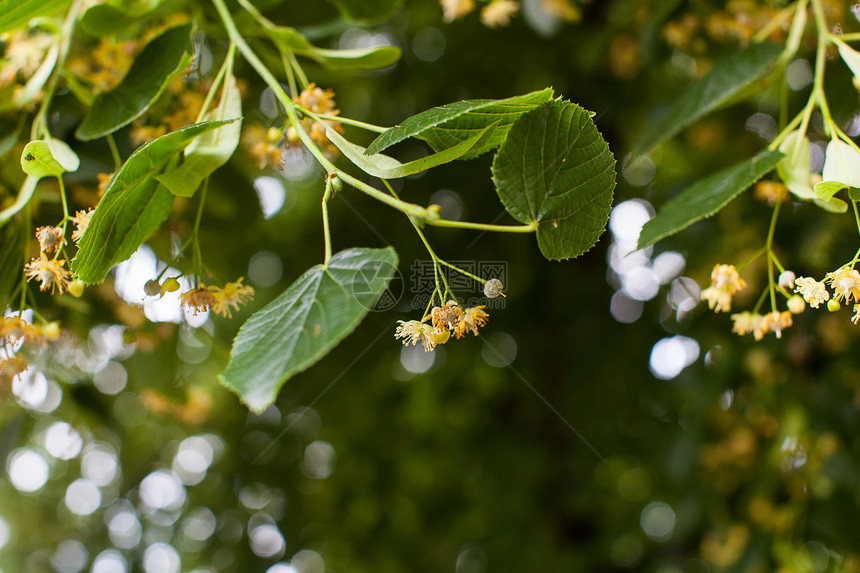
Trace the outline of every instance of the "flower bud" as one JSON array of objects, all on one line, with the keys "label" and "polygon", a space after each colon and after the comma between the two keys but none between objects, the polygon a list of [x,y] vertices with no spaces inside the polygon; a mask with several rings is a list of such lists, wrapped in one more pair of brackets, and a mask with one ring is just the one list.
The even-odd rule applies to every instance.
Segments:
[{"label": "flower bud", "polygon": [[157,280],[151,279],[146,282],[144,286],[145,295],[154,297],[163,294],[163,290],[161,286]]},{"label": "flower bud", "polygon": [[69,283],[68,290],[69,293],[76,298],[80,298],[83,294],[85,288],[85,284],[81,280],[76,278]]},{"label": "flower bud", "polygon": [[161,286],[165,291],[170,292],[174,292],[176,291],[181,287],[176,277],[170,277],[163,282]]},{"label": "flower bud", "polygon": [[504,285],[501,280],[494,278],[487,281],[484,286],[484,294],[489,298],[496,298],[499,296],[505,296],[503,293]]},{"label": "flower bud", "polygon": [[342,190],[343,184],[341,179],[335,174],[331,174],[330,177],[331,186],[333,194]]},{"label": "flower bud", "polygon": [[793,314],[800,314],[805,310],[806,304],[802,297],[799,295],[794,295],[788,299],[787,303],[787,307],[789,311]]},{"label": "flower bud", "polygon": [[841,306],[839,302],[834,299],[832,299],[827,302],[827,307],[828,311],[833,312],[835,312],[839,310]]},{"label": "flower bud", "polygon": [[434,341],[437,345],[440,344],[445,344],[449,339],[451,334],[451,330],[434,330],[433,334],[432,334]]},{"label": "flower bud", "polygon": [[441,208],[438,204],[433,204],[428,206],[426,210],[427,212],[427,219],[430,221],[437,221],[441,220]]},{"label": "flower bud", "polygon": [[779,275],[778,281],[778,285],[782,288],[790,291],[794,288],[796,277],[794,271],[786,270]]},{"label": "flower bud", "polygon": [[281,139],[282,135],[281,131],[275,127],[271,127],[267,130],[266,135],[267,139],[272,143],[277,143]]},{"label": "flower bud", "polygon": [[50,341],[53,341],[59,338],[60,333],[60,329],[59,322],[55,321],[50,323],[49,323],[42,326],[41,331],[44,338]]}]

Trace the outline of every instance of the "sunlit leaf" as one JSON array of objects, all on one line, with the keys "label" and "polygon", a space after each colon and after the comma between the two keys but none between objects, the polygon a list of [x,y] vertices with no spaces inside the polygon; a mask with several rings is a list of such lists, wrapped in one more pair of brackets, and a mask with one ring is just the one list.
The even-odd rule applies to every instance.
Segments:
[{"label": "sunlit leaf", "polygon": [[241,95],[234,78],[230,77],[226,81],[220,104],[205,115],[204,121],[230,120],[230,123],[206,133],[193,140],[185,151],[185,158],[180,166],[157,177],[158,181],[165,185],[174,195],[188,197],[192,196],[200,186],[203,180],[227,162],[236,150],[240,140],[242,123],[240,119],[242,114]]},{"label": "sunlit leaf", "polygon": [[469,153],[475,148],[483,147],[493,136],[498,124],[492,124],[473,134],[468,139],[437,153],[404,164],[389,156],[382,154],[367,156],[364,148],[347,140],[332,127],[326,126],[328,137],[348,159],[368,174],[385,179],[399,178],[424,171],[433,167],[456,160]]},{"label": "sunlit leaf", "polygon": [[656,216],[644,225],[638,240],[638,247],[643,248],[680,231],[697,221],[712,216],[766,174],[774,169],[784,155],[780,151],[764,150],[752,158],[744,160],[728,168],[700,180],[669,201]]},{"label": "sunlit leaf", "polygon": [[71,266],[83,282],[90,284],[102,282],[113,266],[131,256],[144,241],[155,232],[168,215],[173,195],[155,179],[195,137],[224,125],[227,122],[207,122],[186,127],[163,136],[138,148],[119,170],[108,185],[79,244],[79,250]]},{"label": "sunlit leaf", "polygon": [[478,132],[493,124],[499,123],[491,139],[462,157],[462,159],[469,159],[496,148],[503,142],[511,126],[519,117],[551,99],[554,91],[550,88],[501,100],[468,100],[456,102],[431,109],[408,118],[399,125],[389,129],[376,138],[367,149],[367,155],[376,154],[397,143],[411,137],[415,137],[427,141],[434,150],[438,152],[454,146],[472,137]]},{"label": "sunlit leaf", "polygon": [[0,0],[0,34],[20,27],[26,24],[32,19],[37,17],[48,16],[65,9],[71,4],[71,0]]},{"label": "sunlit leaf", "polygon": [[150,42],[136,58],[131,68],[120,84],[110,91],[98,95],[85,119],[76,132],[78,138],[85,141],[99,138],[114,132],[138,118],[158,99],[175,75],[182,72],[187,66],[190,60],[189,53],[192,47],[190,37],[192,28],[191,24],[183,24],[169,29]]},{"label": "sunlit leaf", "polygon": [[809,154],[810,148],[809,140],[798,131],[791,131],[784,139],[778,149],[785,155],[777,166],[777,173],[790,192],[799,198],[810,200],[817,198],[812,188]]},{"label": "sunlit leaf", "polygon": [[326,49],[317,47],[310,43],[303,35],[293,28],[275,25],[264,19],[264,28],[273,41],[283,49],[311,59],[330,70],[345,71],[372,70],[384,68],[394,64],[402,57],[402,50],[394,46],[382,46],[348,49]]},{"label": "sunlit leaf", "polygon": [[280,389],[289,378],[314,364],[351,333],[376,303],[396,271],[398,259],[393,247],[383,249],[353,248],[335,254],[327,264],[312,267],[275,299],[248,319],[235,338],[228,367],[220,376],[221,382],[236,393],[250,409],[260,412],[274,402]]},{"label": "sunlit leaf", "polygon": [[743,50],[736,52],[715,64],[708,74],[698,81],[669,108],[661,119],[652,123],[633,151],[634,155],[640,155],[648,152],[661,143],[669,139],[686,127],[723,105],[736,99],[743,90],[766,75],[777,61],[783,50],[782,46],[768,43],[751,44]]},{"label": "sunlit leaf", "polygon": [[48,141],[37,140],[29,142],[23,149],[21,157],[21,167],[25,173],[38,179],[49,176],[59,177],[66,172],[73,172],[78,169],[80,161],[76,154],[64,142],[55,139]]},{"label": "sunlit leaf", "polygon": [[559,260],[579,256],[592,247],[602,233],[608,220],[615,184],[614,158],[602,136],[591,119],[591,113],[571,102],[553,100],[522,116],[515,122],[493,161],[492,172],[496,190],[507,211],[521,223],[535,223],[539,247],[546,259]]}]

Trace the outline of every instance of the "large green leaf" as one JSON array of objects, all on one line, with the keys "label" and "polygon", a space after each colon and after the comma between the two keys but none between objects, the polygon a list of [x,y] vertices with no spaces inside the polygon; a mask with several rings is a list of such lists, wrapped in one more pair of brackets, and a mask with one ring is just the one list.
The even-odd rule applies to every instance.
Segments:
[{"label": "large green leaf", "polygon": [[11,31],[24,25],[34,18],[38,17],[47,16],[59,11],[65,9],[71,4],[71,0],[0,0],[0,33]]},{"label": "large green leaf", "polygon": [[643,248],[680,231],[697,221],[711,216],[723,208],[738,195],[775,168],[784,155],[780,151],[764,150],[752,158],[744,160],[728,168],[711,175],[695,183],[665,205],[655,218],[645,224],[638,239],[638,247]]},{"label": "large green leaf", "polygon": [[186,150],[184,162],[177,168],[158,176],[158,181],[165,185],[174,195],[189,197],[193,195],[200,186],[203,180],[227,162],[235,151],[239,143],[241,134],[241,120],[236,120],[242,116],[241,95],[234,78],[232,76],[225,79],[225,85],[219,105],[205,115],[204,121],[230,120],[230,122],[222,127],[208,132],[193,140]]},{"label": "large green leaf", "polygon": [[95,100],[86,117],[75,134],[78,138],[85,141],[99,138],[114,132],[138,118],[156,101],[167,87],[174,76],[185,69],[190,61],[189,52],[192,47],[190,36],[192,28],[190,23],[170,28],[149,43],[136,58],[131,68],[120,84],[110,91],[100,94]]},{"label": "large green leaf", "polygon": [[518,221],[535,224],[539,246],[545,257],[553,261],[579,256],[593,246],[604,229],[609,215],[615,183],[615,161],[608,146],[592,121],[590,112],[571,102],[553,100],[522,116],[515,122],[493,161],[492,170],[496,190],[507,211]]},{"label": "large green leaf", "polygon": [[72,262],[72,268],[82,281],[89,284],[102,282],[113,266],[131,256],[144,241],[155,232],[168,215],[173,195],[155,179],[170,163],[176,161],[180,152],[197,136],[221,126],[227,122],[214,121],[189,126],[163,136],[137,149],[110,181],[80,242],[77,255]]},{"label": "large green leaf", "polygon": [[334,2],[339,8],[344,17],[354,20],[367,21],[381,20],[390,16],[400,9],[405,0],[334,0]]},{"label": "large green leaf", "polygon": [[317,265],[311,268],[274,300],[250,317],[241,328],[234,341],[228,366],[220,376],[221,382],[236,393],[249,408],[259,413],[274,402],[280,389],[289,378],[313,365],[354,330],[385,290],[396,269],[398,258],[392,247],[382,249],[354,248],[336,253],[326,265]]},{"label": "large green leaf", "polygon": [[733,100],[746,88],[766,75],[777,61],[783,49],[779,44],[761,43],[752,45],[718,62],[707,75],[697,82],[674,103],[660,120],[653,123],[635,147],[633,153],[639,155],[646,153],[661,143],[669,139],[686,127],[723,105]]},{"label": "large green leaf", "polygon": [[399,178],[424,171],[442,164],[453,161],[469,153],[475,148],[479,148],[492,138],[498,124],[492,124],[473,134],[466,140],[444,150],[404,164],[389,156],[380,153],[367,157],[364,148],[347,140],[333,128],[326,125],[327,135],[330,141],[351,161],[368,174],[384,179],[390,179]]},{"label": "large green leaf", "polygon": [[401,124],[387,130],[375,139],[368,148],[366,153],[370,155],[378,153],[391,146],[410,137],[417,137],[428,142],[435,151],[442,151],[461,143],[492,124],[499,123],[492,138],[483,145],[464,155],[461,159],[470,159],[499,146],[505,139],[511,126],[519,117],[551,99],[554,91],[550,88],[523,95],[500,100],[468,100],[456,102],[431,109],[408,118]]},{"label": "large green leaf", "polygon": [[96,4],[88,8],[81,18],[80,23],[83,28],[91,34],[98,36],[110,36],[122,33],[138,21],[137,17],[109,4]]}]

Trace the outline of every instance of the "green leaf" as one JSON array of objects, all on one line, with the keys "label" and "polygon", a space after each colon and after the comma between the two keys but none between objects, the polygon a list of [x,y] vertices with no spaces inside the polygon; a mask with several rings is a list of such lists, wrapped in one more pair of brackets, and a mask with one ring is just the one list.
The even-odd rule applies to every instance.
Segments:
[{"label": "green leaf", "polygon": [[498,194],[507,211],[520,222],[535,224],[539,247],[546,259],[559,260],[579,256],[593,246],[603,231],[608,220],[615,183],[615,161],[609,148],[591,119],[591,113],[577,105],[566,101],[553,100],[520,117],[511,128],[507,138],[495,156],[492,167],[493,179]]},{"label": "green leaf", "polygon": [[28,23],[32,18],[47,16],[59,11],[64,10],[71,4],[71,0],[0,0],[0,33],[2,33],[16,29]]},{"label": "green leaf", "polygon": [[825,151],[825,160],[822,172],[822,178],[825,182],[832,181],[842,182],[844,187],[860,187],[860,154],[855,147],[838,139],[834,139],[829,142]]},{"label": "green leaf", "polygon": [[361,21],[371,21],[380,20],[389,17],[399,10],[405,0],[334,0],[344,18]]},{"label": "green leaf", "polygon": [[28,175],[38,179],[49,176],[61,177],[64,172],[73,172],[78,169],[80,161],[76,154],[62,141],[54,139],[49,141],[38,140],[29,142],[23,149],[21,159],[22,170]]},{"label": "green leaf", "polygon": [[746,88],[766,75],[777,61],[782,51],[781,45],[766,43],[753,44],[741,51],[737,52],[715,64],[708,74],[696,83],[674,103],[660,120],[653,123],[635,147],[632,154],[640,155],[648,152],[661,143],[669,139],[685,128],[731,100]]},{"label": "green leaf", "polygon": [[370,155],[378,153],[391,146],[410,137],[417,137],[428,142],[435,151],[442,151],[458,144],[494,123],[498,123],[498,127],[490,140],[480,147],[463,156],[462,159],[470,159],[499,146],[505,139],[511,126],[519,117],[551,99],[553,94],[552,87],[522,95],[500,100],[468,100],[456,102],[431,109],[408,118],[401,124],[387,130],[375,139],[368,148],[366,153]]},{"label": "green leaf", "polygon": [[838,49],[841,58],[850,69],[855,77],[856,78],[860,79],[860,53],[852,48],[844,42],[836,37],[833,37]]},{"label": "green leaf", "polygon": [[220,376],[222,384],[234,391],[251,410],[260,412],[274,402],[280,389],[289,378],[313,365],[352,332],[373,307],[395,273],[398,259],[393,247],[383,249],[353,248],[335,254],[326,265],[317,265],[311,268],[275,299],[248,319],[235,338],[228,367]]},{"label": "green leaf", "polygon": [[383,154],[378,154],[368,157],[364,148],[347,140],[332,127],[326,124],[327,137],[353,163],[368,174],[384,179],[392,179],[399,178],[424,171],[437,166],[457,159],[469,153],[475,148],[480,148],[492,137],[499,124],[492,124],[475,133],[468,139],[454,146],[434,154],[403,164],[393,158]]},{"label": "green leaf", "polygon": [[71,266],[81,280],[89,284],[102,282],[112,267],[132,255],[143,242],[153,234],[167,217],[172,201],[172,194],[155,179],[170,163],[177,160],[179,153],[196,137],[223,125],[227,122],[214,121],[192,125],[170,133],[140,147],[132,154],[110,181],[79,244],[79,250]]},{"label": "green leaf", "polygon": [[699,220],[712,216],[724,207],[738,195],[775,168],[784,155],[780,151],[763,150],[754,157],[745,160],[696,182],[666,204],[656,217],[645,224],[639,236],[638,248],[643,248],[680,231]]},{"label": "green leaf", "polygon": [[801,199],[810,200],[816,199],[816,195],[812,188],[809,156],[810,148],[809,140],[798,131],[791,131],[779,146],[779,151],[785,154],[777,166],[778,175],[790,192]]},{"label": "green leaf", "polygon": [[38,178],[31,176],[27,176],[19,191],[16,201],[10,206],[0,212],[0,227],[2,227],[16,214],[28,204],[34,193],[39,180]]},{"label": "green leaf", "polygon": [[241,95],[233,76],[225,79],[226,83],[219,106],[205,114],[204,121],[230,120],[227,124],[204,134],[193,140],[186,149],[184,162],[177,168],[158,176],[157,180],[166,186],[176,196],[191,197],[200,186],[203,180],[229,161],[238,146],[241,134]]},{"label": "green leaf", "polygon": [[97,4],[88,8],[81,18],[80,23],[83,29],[89,33],[96,36],[113,36],[121,33],[129,28],[138,21],[137,17],[109,4]]},{"label": "green leaf", "polygon": [[396,63],[402,57],[402,51],[394,46],[383,46],[364,48],[337,50],[319,48],[310,43],[303,35],[293,28],[289,27],[277,26],[260,16],[268,36],[283,50],[310,58],[326,68],[337,71],[354,71],[382,69]]},{"label": "green leaf", "polygon": [[77,138],[86,141],[96,139],[112,133],[135,120],[157,101],[174,76],[182,72],[187,66],[190,60],[188,53],[192,46],[190,38],[192,27],[190,23],[170,28],[149,43],[136,58],[131,68],[120,84],[110,91],[98,95],[85,119],[76,132]]}]

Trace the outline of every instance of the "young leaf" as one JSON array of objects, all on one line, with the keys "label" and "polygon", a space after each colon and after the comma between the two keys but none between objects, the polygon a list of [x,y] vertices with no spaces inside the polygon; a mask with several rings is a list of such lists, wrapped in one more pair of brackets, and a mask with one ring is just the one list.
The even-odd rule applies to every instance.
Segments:
[{"label": "young leaf", "polygon": [[507,211],[520,222],[535,224],[539,247],[546,259],[559,260],[580,256],[594,245],[607,224],[615,182],[615,161],[609,148],[594,124],[588,111],[570,102],[553,100],[520,117],[513,125],[493,161],[492,170],[496,191]]},{"label": "young leaf", "polygon": [[822,173],[823,182],[834,181],[842,183],[844,187],[860,187],[860,153],[852,146],[838,139],[833,139],[828,144],[825,153],[825,160]]},{"label": "young leaf", "polygon": [[22,170],[28,175],[38,179],[49,176],[60,177],[66,172],[73,172],[78,169],[80,161],[76,154],[63,142],[57,139],[48,141],[37,140],[29,142],[22,151],[21,162]]},{"label": "young leaf", "polygon": [[186,68],[190,60],[188,53],[192,47],[190,37],[192,27],[190,23],[172,27],[150,42],[136,58],[131,68],[120,84],[110,91],[100,94],[96,98],[86,117],[76,132],[76,138],[85,141],[96,139],[112,133],[135,120],[157,101],[174,76]]},{"label": "young leaf", "polygon": [[80,23],[83,29],[89,33],[96,36],[112,36],[123,32],[138,21],[138,17],[117,8],[109,4],[97,4],[89,7],[81,18]]},{"label": "young leaf", "polygon": [[403,177],[424,171],[437,166],[457,159],[484,145],[493,135],[499,124],[492,124],[477,132],[467,139],[443,151],[403,164],[395,159],[383,154],[366,156],[364,148],[347,140],[333,128],[326,125],[327,136],[332,143],[351,161],[368,174],[384,179],[391,179]]},{"label": "young leaf", "polygon": [[229,161],[238,146],[241,134],[241,118],[242,113],[240,92],[233,77],[228,77],[226,81],[221,100],[217,107],[205,114],[204,121],[230,120],[226,125],[208,132],[193,140],[186,149],[184,162],[177,168],[158,176],[157,180],[166,186],[176,196],[191,197],[200,186],[203,180]]},{"label": "young leaf", "polygon": [[44,16],[48,16],[54,13],[65,9],[71,4],[71,0],[0,0],[0,33],[11,31],[24,25],[34,18]]},{"label": "young leaf", "polygon": [[394,14],[402,5],[405,0],[334,0],[334,2],[339,8],[343,16],[349,19],[363,21],[371,21],[384,19]]},{"label": "young leaf", "polygon": [[131,256],[144,241],[155,232],[168,215],[173,195],[155,179],[195,137],[221,126],[228,122],[214,121],[189,126],[165,135],[137,149],[111,180],[100,201],[79,244],[79,250],[71,266],[81,280],[88,284],[101,283],[113,266]]},{"label": "young leaf", "polygon": [[777,174],[791,193],[802,199],[811,200],[815,199],[816,195],[812,188],[810,166],[810,147],[809,140],[799,132],[795,130],[786,135],[778,150],[785,154],[777,166]]},{"label": "young leaf", "polygon": [[19,191],[16,201],[10,206],[0,212],[0,227],[2,227],[30,201],[35,191],[39,178],[32,176],[27,176]]},{"label": "young leaf", "polygon": [[275,299],[248,319],[235,338],[228,366],[219,378],[222,384],[234,391],[251,410],[260,412],[274,402],[280,389],[289,378],[313,365],[352,332],[374,305],[386,288],[396,269],[398,258],[392,247],[382,249],[354,248],[336,253],[326,265],[317,265],[311,268]]},{"label": "young leaf", "polygon": [[291,51],[298,55],[305,56],[315,61],[322,66],[335,71],[356,71],[381,69],[394,64],[402,57],[402,51],[394,46],[383,46],[338,50],[318,48],[312,44],[294,28],[277,26],[264,19],[264,27],[270,38],[284,50]]},{"label": "young leaf", "polygon": [[391,146],[410,137],[416,137],[426,141],[437,152],[455,146],[490,125],[498,122],[498,127],[490,140],[460,158],[469,159],[496,148],[503,142],[511,126],[519,117],[551,99],[554,91],[549,87],[543,90],[501,100],[468,100],[456,102],[431,109],[408,118],[401,124],[387,130],[376,138],[367,149],[366,154],[371,155],[378,153]]},{"label": "young leaf", "polygon": [[775,168],[783,156],[780,151],[763,150],[754,157],[740,162],[730,167],[698,181],[666,204],[656,217],[645,224],[638,239],[638,248],[643,248],[680,231],[699,220],[712,216],[724,207],[738,195]]},{"label": "young leaf", "polygon": [[835,38],[839,53],[844,62],[850,69],[855,77],[856,78],[860,79],[860,52],[855,50],[845,43],[837,38]]},{"label": "young leaf", "polygon": [[660,121],[653,122],[632,153],[637,156],[648,152],[661,143],[669,139],[686,127],[728,102],[749,86],[766,75],[777,61],[782,51],[782,46],[768,43],[753,44],[741,51],[735,53],[717,63],[708,74],[696,83],[670,107]]}]

